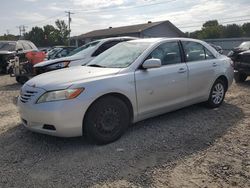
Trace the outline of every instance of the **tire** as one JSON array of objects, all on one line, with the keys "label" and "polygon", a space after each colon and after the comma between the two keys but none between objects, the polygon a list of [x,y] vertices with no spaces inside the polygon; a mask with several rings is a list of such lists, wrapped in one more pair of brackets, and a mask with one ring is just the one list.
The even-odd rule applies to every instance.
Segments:
[{"label": "tire", "polygon": [[213,85],[211,89],[208,101],[206,102],[207,106],[207,107],[212,108],[216,108],[218,107],[223,103],[226,91],[226,85],[224,81],[220,79],[217,79]]},{"label": "tire", "polygon": [[111,96],[107,96],[99,99],[91,105],[87,112],[83,122],[83,131],[84,135],[86,135],[88,140],[95,143],[100,144],[107,144],[116,140],[119,139],[126,130],[130,123],[130,119],[129,110],[127,106],[123,101],[116,97]]},{"label": "tire", "polygon": [[26,76],[17,76],[16,79],[17,82],[23,85],[24,84],[30,79]]},{"label": "tire", "polygon": [[236,83],[241,83],[245,81],[247,77],[247,75],[243,73],[237,72],[234,73],[234,78]]}]

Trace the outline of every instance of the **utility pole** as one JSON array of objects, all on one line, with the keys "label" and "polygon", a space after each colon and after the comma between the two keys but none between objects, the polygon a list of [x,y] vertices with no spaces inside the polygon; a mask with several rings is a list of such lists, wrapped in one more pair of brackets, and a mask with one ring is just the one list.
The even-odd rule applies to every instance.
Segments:
[{"label": "utility pole", "polygon": [[25,34],[27,26],[23,25],[18,26],[16,27],[19,29],[20,39],[21,37],[21,36]]},{"label": "utility pole", "polygon": [[68,14],[68,24],[69,30],[68,43],[69,47],[70,45],[70,35],[71,29],[70,28],[70,24],[72,20],[71,18],[71,14],[75,14],[69,11],[66,11],[64,12]]}]

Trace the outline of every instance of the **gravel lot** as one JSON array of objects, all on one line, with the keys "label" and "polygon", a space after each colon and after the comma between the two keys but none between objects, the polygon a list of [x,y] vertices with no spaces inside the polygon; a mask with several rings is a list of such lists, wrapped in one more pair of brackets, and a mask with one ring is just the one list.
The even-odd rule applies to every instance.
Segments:
[{"label": "gravel lot", "polygon": [[20,85],[16,84],[14,79],[0,74],[0,187],[85,187],[189,187],[193,188],[200,187],[250,187],[250,80],[241,85],[233,84],[226,96],[225,103],[218,109],[207,109],[201,105],[196,105],[138,123],[131,127],[121,139],[114,143],[104,146],[89,145],[83,138],[62,139],[34,133],[28,131],[20,124],[17,109],[12,103],[13,97],[18,94]]}]

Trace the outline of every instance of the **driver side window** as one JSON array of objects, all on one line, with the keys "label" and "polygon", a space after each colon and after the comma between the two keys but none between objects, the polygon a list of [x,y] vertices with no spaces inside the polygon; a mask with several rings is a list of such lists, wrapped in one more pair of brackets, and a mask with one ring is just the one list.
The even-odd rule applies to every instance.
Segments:
[{"label": "driver side window", "polygon": [[155,49],[154,49],[148,57],[147,59],[151,59],[153,58],[160,59],[163,66],[166,65],[181,63],[181,56],[179,46],[177,41],[173,42],[168,42],[160,45]]}]

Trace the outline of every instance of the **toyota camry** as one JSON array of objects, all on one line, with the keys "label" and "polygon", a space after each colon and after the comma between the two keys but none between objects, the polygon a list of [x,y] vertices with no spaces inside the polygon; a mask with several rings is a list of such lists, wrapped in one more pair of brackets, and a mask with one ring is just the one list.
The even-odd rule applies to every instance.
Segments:
[{"label": "toyota camry", "polygon": [[232,61],[227,57],[220,54],[208,44],[199,40],[180,38],[152,38],[150,39],[140,39],[120,43],[99,55],[86,66],[70,68],[47,73],[37,76],[27,82],[21,89],[18,101],[18,105],[22,122],[29,130],[50,135],[65,137],[72,137],[86,135],[86,137],[97,143],[104,144],[114,141],[120,138],[130,124],[142,120],[197,103],[205,102],[209,108],[217,108],[222,104],[226,93],[233,80],[233,72]]}]

